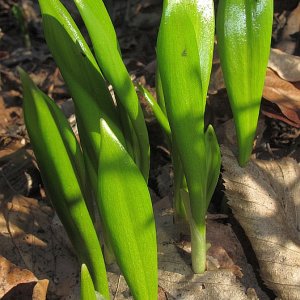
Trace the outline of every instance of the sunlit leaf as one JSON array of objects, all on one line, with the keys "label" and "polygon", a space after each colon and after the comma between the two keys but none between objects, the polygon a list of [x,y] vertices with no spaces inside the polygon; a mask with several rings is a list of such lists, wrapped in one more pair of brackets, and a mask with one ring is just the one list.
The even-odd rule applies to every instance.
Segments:
[{"label": "sunlit leaf", "polygon": [[86,181],[84,164],[80,147],[67,120],[54,102],[37,88],[26,73],[19,68],[23,88],[24,98],[24,103],[23,107],[25,123],[30,139],[40,170],[47,195],[51,200],[75,248],[80,261],[84,263],[88,266],[92,276],[96,290],[107,296],[109,295],[105,267],[100,244],[84,200],[84,193]]},{"label": "sunlit leaf", "polygon": [[217,20],[217,30],[218,46],[225,83],[234,117],[237,134],[239,149],[239,162],[241,166],[245,165],[249,159],[253,147],[253,143],[256,131],[261,100],[270,50],[273,16],[273,0],[252,0],[248,1],[240,0],[219,0]]},{"label": "sunlit leaf", "polygon": [[101,167],[99,170],[98,184],[98,203],[102,221],[106,230],[117,261],[135,299],[148,300],[157,299],[158,280],[157,267],[157,250],[155,226],[150,196],[146,183],[141,173],[125,149],[117,139],[110,129],[105,121],[101,119],[101,134],[102,138],[99,163]]},{"label": "sunlit leaf", "polygon": [[143,115],[135,89],[125,66],[122,60],[115,31],[113,25],[102,0],[75,0],[75,3],[84,21],[90,36],[98,63],[103,73],[107,79],[112,85],[119,101],[127,113],[131,121],[134,132],[137,138],[137,144],[133,145],[134,151],[138,151],[141,153],[136,157],[140,157],[140,161],[136,161],[146,180],[148,178],[149,168],[149,146],[148,135]]}]

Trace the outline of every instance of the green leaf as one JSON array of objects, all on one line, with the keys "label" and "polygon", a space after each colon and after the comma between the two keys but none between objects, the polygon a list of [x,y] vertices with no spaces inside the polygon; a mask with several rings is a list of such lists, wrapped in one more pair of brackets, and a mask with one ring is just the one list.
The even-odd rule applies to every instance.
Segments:
[{"label": "green leaf", "polygon": [[96,296],[94,286],[87,267],[85,264],[82,264],[81,269],[81,282],[80,289],[81,295],[80,299],[83,300],[96,300]]},{"label": "green leaf", "polygon": [[207,161],[207,193],[206,197],[207,209],[210,202],[217,184],[220,172],[221,162],[221,156],[220,149],[216,135],[214,130],[212,126],[210,125],[209,125],[205,134],[206,155]]},{"label": "green leaf", "polygon": [[187,187],[182,164],[177,150],[175,145],[172,145],[172,149],[171,153],[173,169],[174,175],[173,174],[174,180],[173,178],[174,184],[174,196],[173,205],[175,209],[176,214],[175,217],[175,222],[177,217],[181,219],[189,221],[188,218],[185,208],[185,205],[183,200],[181,191],[183,190],[187,192]]},{"label": "green leaf", "polygon": [[24,102],[23,106],[25,123],[30,139],[40,170],[47,195],[50,199],[72,242],[81,262],[87,265],[91,273],[96,289],[104,295],[109,297],[108,286],[105,267],[101,249],[98,238],[84,200],[84,192],[86,183],[85,172],[82,153],[79,145],[66,118],[54,102],[37,88],[27,74],[21,69],[19,69],[23,88],[24,98]]},{"label": "green leaf", "polygon": [[166,108],[165,104],[165,100],[164,98],[162,85],[158,67],[157,67],[156,71],[155,82],[157,98],[157,102],[165,116],[167,116]]},{"label": "green leaf", "polygon": [[171,131],[169,123],[167,118],[158,104],[154,98],[151,94],[147,89],[140,85],[137,85],[138,89],[142,94],[147,102],[150,106],[155,116],[161,127],[164,131],[167,136],[168,136],[169,140],[171,140]]},{"label": "green leaf", "polygon": [[233,113],[236,127],[239,149],[239,162],[242,167],[247,163],[251,154],[256,130],[265,77],[270,50],[273,16],[273,0],[219,0],[217,19],[217,33],[220,57],[225,83]]},{"label": "green leaf", "polygon": [[[74,101],[81,143],[84,152],[87,152],[93,167],[98,166],[98,156],[100,144],[100,133],[99,122],[100,118],[105,118],[110,126],[121,142],[125,145],[125,141],[121,129],[121,125],[119,117],[106,83],[94,57],[78,28],[69,13],[59,0],[39,0],[42,14],[44,33],[48,46],[62,74]],[[97,168],[93,171],[97,172]]]},{"label": "green leaf", "polygon": [[98,203],[102,221],[108,234],[108,236],[119,266],[129,286],[134,299],[147,300],[156,300],[158,290],[157,257],[157,250],[155,226],[150,196],[146,183],[141,173],[134,162],[121,144],[117,139],[108,126],[106,122],[102,119],[100,125],[102,138],[100,152],[99,167]]},{"label": "green leaf", "polygon": [[214,18],[213,1],[200,1],[185,0],[181,1],[164,1],[163,14],[159,32],[157,48],[159,72],[161,79],[168,117],[173,137],[172,141],[176,144],[184,170],[191,200],[191,211],[196,223],[203,224],[206,212],[206,171],[206,164],[204,128],[204,114],[206,97],[212,61],[212,56],[214,41]]},{"label": "green leaf", "polygon": [[141,159],[136,162],[145,178],[147,181],[149,170],[149,146],[148,135],[142,110],[139,103],[137,95],[132,82],[120,55],[116,34],[112,23],[104,5],[102,0],[74,0],[88,30],[94,49],[96,57],[102,71],[107,79],[112,85],[121,105],[123,106],[129,116],[136,135]]}]

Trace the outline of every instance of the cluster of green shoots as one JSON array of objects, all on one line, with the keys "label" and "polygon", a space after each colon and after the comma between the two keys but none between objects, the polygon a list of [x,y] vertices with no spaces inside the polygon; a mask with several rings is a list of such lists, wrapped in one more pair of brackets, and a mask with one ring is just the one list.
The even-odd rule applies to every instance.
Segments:
[{"label": "cluster of green shoots", "polygon": [[[59,0],[39,0],[42,16],[45,39],[67,85],[74,102],[80,142],[76,138],[67,120],[55,102],[38,89],[26,73],[20,69],[24,95],[24,118],[33,149],[39,166],[46,192],[63,224],[81,263],[81,299],[110,299],[105,263],[116,260],[135,300],[157,300],[158,274],[156,232],[151,201],[147,185],[149,169],[149,141],[145,122],[135,88],[123,62],[115,31],[102,0],[74,0],[87,29],[93,48],[93,53],[69,13]],[[205,106],[212,64],[215,31],[214,0],[164,0],[162,16],[157,45],[157,68],[156,85],[158,100],[154,100],[149,92],[142,87],[138,87],[147,100],[167,137],[171,152],[174,171],[174,207],[177,215],[189,224],[191,234],[192,256],[192,267],[195,273],[203,273],[206,268],[206,213],[220,173],[221,157],[218,141],[212,126],[206,127],[204,121]],[[271,0],[220,0],[216,20],[219,51],[223,72],[237,131],[240,165],[244,167],[250,156],[256,128],[270,45],[273,4]],[[100,219],[101,233],[95,231],[95,221]],[[109,90],[108,85],[113,87],[114,99]]]}]

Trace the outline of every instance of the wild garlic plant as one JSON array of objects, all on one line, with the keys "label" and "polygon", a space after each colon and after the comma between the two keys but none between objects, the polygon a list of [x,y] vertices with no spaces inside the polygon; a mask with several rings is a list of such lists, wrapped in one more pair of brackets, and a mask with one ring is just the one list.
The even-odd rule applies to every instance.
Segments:
[{"label": "wild garlic plant", "polygon": [[[149,168],[149,143],[145,122],[135,89],[123,63],[115,31],[102,0],[74,0],[87,29],[93,46],[93,54],[71,16],[59,0],[39,0],[43,21],[44,32],[47,43],[73,98],[80,140],[79,144],[66,119],[54,101],[37,88],[25,72],[20,70],[24,94],[24,117],[28,132],[40,169],[47,195],[51,200],[74,246],[81,264],[82,299],[110,299],[105,265],[100,244],[93,222],[95,214],[99,212],[102,228],[102,242],[116,259],[135,299],[146,300],[156,300],[158,283],[156,234],[153,213],[147,183]],[[139,86],[166,134],[172,153],[174,172],[174,205],[178,215],[186,219],[190,227],[192,247],[192,265],[195,273],[204,273],[206,265],[206,213],[219,176],[221,160],[219,147],[213,126],[205,126],[204,117],[207,93],[211,71],[215,29],[214,0],[164,0],[162,16],[157,43],[157,69],[156,84],[158,103],[143,87]],[[217,27],[220,59],[237,129],[240,165],[245,165],[250,155],[256,127],[270,43],[272,19],[272,0],[219,0]],[[107,85],[112,84],[115,96],[113,100]],[[96,201],[98,211],[93,210]]]},{"label": "wild garlic plant", "polygon": [[[123,63],[114,28],[102,1],[86,0],[74,1],[85,23],[95,52],[94,56],[68,11],[59,0],[40,0],[44,33],[49,48],[69,89],[74,102],[80,141],[80,146],[66,119],[54,101],[37,88],[25,72],[20,70],[24,94],[24,118],[33,149],[35,153],[47,194],[51,200],[74,246],[81,264],[85,265],[82,270],[82,299],[86,298],[90,292],[92,285],[89,279],[90,274],[96,295],[98,291],[105,300],[110,298],[105,266],[100,243],[93,222],[95,214],[99,212],[102,229],[102,241],[112,251],[135,299],[157,299],[157,290],[158,286],[156,233],[150,196],[147,186],[149,167],[149,142],[143,114],[133,85]],[[109,82],[113,87],[116,97],[114,101],[108,89]],[[94,211],[94,199],[98,207],[98,211]]]},{"label": "wild garlic plant", "polygon": [[140,87],[141,91],[152,108],[154,113],[165,132],[171,145],[174,174],[174,206],[178,215],[187,219],[190,227],[192,251],[192,265],[195,273],[201,273],[205,272],[207,246],[206,241],[206,213],[219,176],[221,159],[219,147],[213,127],[209,125],[206,129],[204,123],[204,116],[206,100],[212,64],[215,25],[213,0],[183,0],[179,1],[165,0],[163,4],[163,12],[157,42],[157,82],[156,86],[158,98],[158,104],[146,90]]},{"label": "wild garlic plant", "polygon": [[[157,103],[146,89],[138,87],[148,102],[167,137],[167,141],[170,146],[174,172],[174,205],[177,215],[186,218],[190,226],[192,246],[192,260],[193,268],[196,273],[202,273],[205,269],[206,248],[205,235],[205,217],[207,209],[218,179],[220,167],[220,151],[213,128],[210,124],[205,131],[204,118],[205,104],[210,76],[214,41],[215,24],[213,1],[209,0],[164,0],[163,12],[157,44],[157,58],[158,66],[156,80]],[[273,5],[273,0],[252,1],[238,0],[219,0],[217,22],[218,44],[222,68],[236,126],[239,150],[239,160],[241,167],[246,164],[251,154],[258,118],[259,110],[270,47]]]}]

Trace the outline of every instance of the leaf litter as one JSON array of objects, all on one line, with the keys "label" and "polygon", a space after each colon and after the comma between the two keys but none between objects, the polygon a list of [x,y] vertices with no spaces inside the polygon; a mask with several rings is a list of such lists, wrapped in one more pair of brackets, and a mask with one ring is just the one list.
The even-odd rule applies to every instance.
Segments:
[{"label": "leaf litter", "polygon": [[278,49],[273,49],[272,47],[270,54],[269,62],[268,63],[268,67],[275,71],[281,78],[287,81],[292,82],[296,82],[300,81],[300,57],[298,56],[289,54]]},{"label": "leaf litter", "polygon": [[[0,255],[20,268],[25,269],[23,274],[31,273],[35,279],[30,281],[37,281],[36,278],[49,281],[49,285],[47,299],[78,299],[79,291],[78,278],[78,265],[77,260],[61,223],[49,206],[40,204],[38,200],[18,195],[8,199],[1,199],[0,222],[0,245],[1,243]],[[15,276],[20,276],[15,272],[11,277],[16,281]],[[4,285],[2,288],[6,290],[9,288]],[[70,290],[74,296],[70,298]]]},{"label": "leaf litter", "polygon": [[[281,112],[286,118],[282,118],[289,124],[298,128],[300,127],[300,89],[296,87],[293,83],[286,81],[280,78],[275,72],[270,69],[267,69],[265,84],[263,93],[263,97],[278,106]],[[264,106],[263,107],[263,112],[267,112]],[[273,116],[276,118],[276,115]]]},{"label": "leaf litter", "polygon": [[18,297],[16,296],[23,297],[27,294],[34,300],[45,300],[49,281],[47,279],[39,280],[35,277],[33,273],[28,270],[19,268],[6,259],[0,255],[0,297],[2,300],[5,295],[5,299],[13,299]]},{"label": "leaf litter", "polygon": [[300,299],[300,184],[299,180],[300,176],[300,166],[296,161],[290,158],[286,158],[276,161],[262,161],[252,159],[248,165],[244,168],[239,167],[237,160],[230,150],[222,148],[224,173],[223,171],[223,177],[225,184],[225,192],[234,215],[243,228],[250,241],[259,263],[261,275],[266,285],[274,291],[279,298],[284,299]]},{"label": "leaf litter", "polygon": [[297,7],[291,12],[286,21],[285,27],[284,25],[280,38],[280,41],[276,44],[276,48],[277,48],[289,54],[294,54],[295,51],[297,46],[297,42],[295,38],[299,33],[300,29],[300,2]]}]

